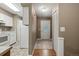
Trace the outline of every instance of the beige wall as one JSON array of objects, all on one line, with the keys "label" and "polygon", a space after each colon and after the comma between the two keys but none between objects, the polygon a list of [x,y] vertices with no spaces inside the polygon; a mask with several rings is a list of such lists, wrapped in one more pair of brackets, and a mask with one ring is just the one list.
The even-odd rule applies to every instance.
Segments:
[{"label": "beige wall", "polygon": [[60,36],[65,38],[65,43],[64,41],[65,45],[64,44],[65,48],[64,46],[65,50],[65,55],[79,55],[79,4],[59,4],[59,17],[60,15],[59,19],[60,17],[59,23],[60,21],[60,27],[63,26],[66,28],[66,31],[62,33],[60,32],[59,36],[60,34]]},{"label": "beige wall", "polygon": [[34,9],[32,5],[31,9],[32,7],[31,12],[32,10],[31,16],[32,16],[30,20],[30,24],[31,26],[30,27],[31,29],[30,32],[31,30],[30,34],[31,32],[30,36],[31,34],[30,39],[31,37],[30,41],[29,46],[30,44],[30,54],[32,54],[33,50],[36,40],[36,23],[37,19],[36,18],[36,14]]}]

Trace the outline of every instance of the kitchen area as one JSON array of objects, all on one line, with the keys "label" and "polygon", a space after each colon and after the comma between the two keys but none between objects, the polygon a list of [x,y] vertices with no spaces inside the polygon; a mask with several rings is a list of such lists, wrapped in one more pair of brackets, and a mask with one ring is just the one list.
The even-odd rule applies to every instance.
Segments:
[{"label": "kitchen area", "polygon": [[33,5],[32,4],[24,3],[23,4],[19,3],[0,3],[0,56],[23,56],[32,55],[32,53],[35,43],[37,39],[36,36],[37,36],[36,32],[37,34],[36,30],[37,31],[36,23],[37,21],[37,16]]},{"label": "kitchen area", "polygon": [[[0,54],[1,56],[3,51],[4,52],[5,50],[6,54],[9,50],[10,52],[10,48],[12,48],[9,46],[16,42],[16,33],[13,29],[13,18],[2,13],[0,13],[0,48],[1,54]],[[7,49],[8,51],[6,51]],[[6,48],[5,49],[5,47],[6,47]]]},{"label": "kitchen area", "polygon": [[[22,7],[20,3],[16,4],[18,3],[0,3],[0,56],[10,56],[11,54],[11,49],[12,49],[14,44],[16,44],[16,42],[20,41],[21,36],[20,38],[21,34],[18,33],[20,33],[20,29],[22,28],[18,29],[19,27],[18,26],[18,22],[19,20],[22,21],[22,15],[23,17],[22,13],[23,13]],[[20,43],[22,42],[19,42],[19,48],[21,48],[21,44]]]}]

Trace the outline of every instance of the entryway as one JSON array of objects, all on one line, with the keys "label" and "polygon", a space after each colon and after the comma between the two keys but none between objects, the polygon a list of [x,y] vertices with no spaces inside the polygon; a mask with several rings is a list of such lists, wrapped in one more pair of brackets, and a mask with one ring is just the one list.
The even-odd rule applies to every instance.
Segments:
[{"label": "entryway", "polygon": [[40,33],[41,39],[50,39],[50,29],[52,29],[50,26],[50,19],[46,20],[40,20],[40,31],[41,35]]}]

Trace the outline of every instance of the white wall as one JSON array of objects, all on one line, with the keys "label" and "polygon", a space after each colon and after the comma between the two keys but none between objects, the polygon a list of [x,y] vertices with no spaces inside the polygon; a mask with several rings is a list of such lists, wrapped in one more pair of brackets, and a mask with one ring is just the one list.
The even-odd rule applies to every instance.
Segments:
[{"label": "white wall", "polygon": [[52,39],[54,43],[54,49],[56,53],[57,56],[63,56],[64,54],[64,38],[63,37],[59,37],[59,10],[58,5],[54,10],[53,8],[52,15],[52,19],[53,17],[52,21],[53,25],[52,23],[52,30],[53,28],[52,33],[53,31],[52,35],[53,33],[53,38]]},{"label": "white wall", "polygon": [[57,7],[53,9],[52,12],[52,19],[53,17],[52,22],[52,27],[53,31],[52,29],[53,34],[52,32],[53,36],[52,37],[54,38],[52,38],[54,45],[54,49],[56,53],[57,56],[59,51],[58,48],[58,43],[59,31],[59,25],[58,12],[58,8]]}]

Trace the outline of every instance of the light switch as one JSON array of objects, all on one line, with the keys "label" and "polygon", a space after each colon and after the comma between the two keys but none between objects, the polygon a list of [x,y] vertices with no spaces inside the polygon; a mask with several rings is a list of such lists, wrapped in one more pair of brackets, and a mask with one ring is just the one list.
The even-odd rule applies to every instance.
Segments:
[{"label": "light switch", "polygon": [[60,32],[65,32],[65,27],[60,27]]}]

